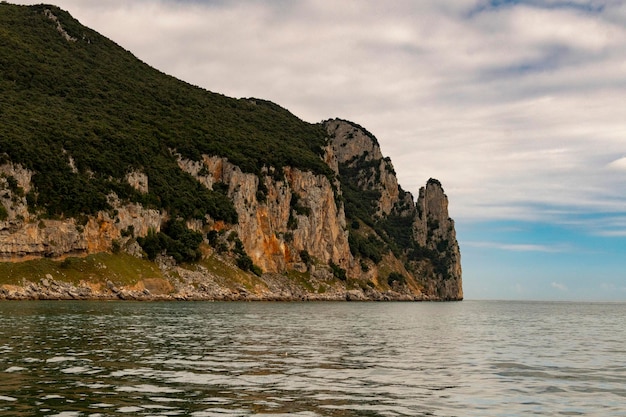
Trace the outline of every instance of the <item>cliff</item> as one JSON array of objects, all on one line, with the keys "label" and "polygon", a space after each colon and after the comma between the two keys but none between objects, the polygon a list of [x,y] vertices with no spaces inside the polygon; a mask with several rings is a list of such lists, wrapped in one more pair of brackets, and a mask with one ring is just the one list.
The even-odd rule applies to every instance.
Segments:
[{"label": "cliff", "polygon": [[[391,159],[383,157],[377,139],[365,129],[353,123],[337,119],[325,123],[338,164],[337,170],[344,192],[349,228],[351,250],[360,259],[357,273],[372,276],[388,275],[388,284],[393,285],[393,277],[404,283],[414,291],[420,291],[434,298],[445,300],[463,299],[461,260],[454,224],[448,213],[448,200],[439,181],[431,179],[420,189],[417,201],[399,185]],[[383,262],[382,252],[387,254]]]},{"label": "cliff", "polygon": [[[316,124],[307,124],[276,104],[257,99],[232,99],[191,86],[152,69],[109,40],[83,26],[64,11],[53,6],[17,6],[0,4],[0,23],[7,29],[1,33],[0,52],[8,58],[0,77],[0,91],[8,105],[0,114],[0,298],[190,299],[459,300],[463,298],[460,257],[453,221],[448,216],[448,200],[438,180],[430,179],[416,200],[399,186],[391,160],[383,156],[377,138],[353,122],[336,119]],[[45,66],[32,55],[47,57]]]}]

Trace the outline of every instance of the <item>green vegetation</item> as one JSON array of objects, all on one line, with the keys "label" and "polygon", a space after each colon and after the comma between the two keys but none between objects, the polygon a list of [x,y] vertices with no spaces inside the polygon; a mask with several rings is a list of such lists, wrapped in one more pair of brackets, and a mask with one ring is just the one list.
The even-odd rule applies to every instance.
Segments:
[{"label": "green vegetation", "polygon": [[[52,6],[18,6],[2,3],[0,9],[0,93],[3,103],[0,113],[0,159],[21,164],[35,172],[32,180],[35,188],[28,195],[29,205],[51,217],[77,216],[111,208],[105,197],[112,192],[125,199],[168,211],[174,217],[202,219],[207,214],[218,220],[236,222],[236,214],[230,201],[222,194],[205,188],[178,167],[173,151],[188,159],[199,160],[202,154],[224,156],[247,172],[260,174],[263,167],[272,165],[281,176],[281,167],[288,165],[326,175],[331,172],[319,157],[326,138],[322,125],[305,123],[278,105],[259,99],[232,99],[185,83],[151,68],[111,41],[82,25],[63,10]],[[148,175],[150,193],[143,195],[131,188],[123,178],[135,169]],[[68,41],[57,30],[56,23],[44,13],[48,8],[74,41]]]},{"label": "green vegetation", "polygon": [[261,276],[263,272],[261,268],[254,264],[251,258],[246,254],[242,254],[237,258],[236,263],[238,267],[244,271],[249,271],[253,273],[258,276]]},{"label": "green vegetation", "polygon": [[[354,127],[355,128],[360,130],[367,136],[372,139],[372,140],[375,145],[379,145],[378,139],[370,132],[364,127],[352,121],[340,118],[336,118],[336,120],[341,121],[348,123]],[[323,122],[328,122],[328,120],[327,120]]]},{"label": "green vegetation", "polygon": [[427,180],[427,185],[431,185],[432,184],[436,185],[440,187],[442,187],[441,182],[438,180],[433,178],[429,178],[428,182]]},{"label": "green vegetation", "polygon": [[200,261],[199,265],[205,268],[221,281],[219,285],[233,289],[237,289],[243,286],[248,290],[252,290],[257,286],[266,287],[268,286],[255,274],[250,274],[235,266],[225,261],[220,257],[215,255],[213,255]]},{"label": "green vegetation", "polygon": [[261,268],[254,264],[252,259],[246,252],[242,242],[234,230],[225,237],[223,233],[212,230],[207,233],[207,239],[210,245],[215,248],[217,252],[221,254],[228,252],[232,253],[235,257],[235,262],[238,268],[244,271],[249,271],[258,276],[262,276],[263,272]]},{"label": "green vegetation", "polygon": [[[380,191],[373,189],[374,179],[378,173],[378,161],[367,161],[367,153],[365,153],[344,164],[339,165],[340,178],[346,215],[352,222],[359,220],[370,227],[374,227],[377,202],[381,196]],[[367,183],[367,188],[363,187],[362,183]]]},{"label": "green vegetation", "polygon": [[309,207],[302,206],[300,203],[299,196],[294,192],[291,196],[290,203],[290,208],[298,215],[310,216],[311,211]]},{"label": "green vegetation", "polygon": [[259,266],[254,265],[253,261],[246,252],[242,242],[238,237],[235,232],[231,232],[231,233],[228,239],[235,243],[232,252],[237,256],[236,261],[237,266],[244,271],[249,271],[253,273],[258,276],[262,275],[262,271]]},{"label": "green vegetation", "polygon": [[[420,246],[414,237],[413,224],[417,216],[421,216],[419,208],[415,209],[405,201],[406,194],[400,187],[399,192],[399,201],[389,214],[381,216],[377,213],[381,193],[377,187],[380,182],[382,169],[393,172],[391,162],[386,157],[382,165],[380,159],[370,159],[369,154],[365,152],[339,165],[341,187],[347,221],[349,225],[349,243],[352,255],[360,259],[361,269],[367,272],[369,268],[365,260],[369,259],[380,267],[385,255],[391,253],[405,264],[406,268],[410,271],[420,263],[430,262],[436,274],[448,279],[450,260],[448,251],[450,244],[447,240],[437,241],[435,250]],[[436,220],[428,219],[428,241],[434,238],[434,230],[440,227]],[[389,285],[394,282],[406,283],[406,278],[397,272],[392,271],[389,276]],[[431,178],[427,183],[441,186],[439,181]],[[354,126],[361,129],[377,143],[376,139],[357,125],[349,121]]]},{"label": "green vegetation", "polygon": [[285,273],[287,277],[289,277],[291,282],[297,283],[299,287],[304,289],[312,293],[320,293],[325,292],[326,288],[321,285],[317,288],[311,281],[311,276],[309,272],[300,272],[295,270],[291,270]]},{"label": "green vegetation", "polygon": [[379,263],[382,259],[383,255],[389,251],[385,244],[375,234],[371,234],[366,237],[353,230],[349,235],[349,243],[350,249],[353,255],[371,259],[375,263]]},{"label": "green vegetation", "polygon": [[166,223],[162,231],[157,233],[152,229],[149,231],[147,236],[137,238],[137,241],[146,253],[149,260],[154,260],[158,254],[163,253],[173,257],[177,263],[186,262],[194,262],[200,260],[201,254],[199,247],[203,239],[201,233],[188,229],[182,220],[178,219]]},{"label": "green vegetation", "polygon": [[395,283],[402,285],[406,284],[406,280],[405,276],[397,272],[392,272],[388,275],[387,282],[389,286],[391,286]]},{"label": "green vegetation", "polygon": [[6,179],[9,190],[11,190],[13,194],[19,197],[23,197],[24,195],[24,191],[18,184],[17,180],[12,176],[7,176]]},{"label": "green vegetation", "polygon": [[400,251],[411,247],[415,244],[413,234],[413,225],[414,217],[407,215],[401,215],[393,212],[377,223],[377,229],[381,235],[390,237],[388,242],[393,252],[397,254]]},{"label": "green vegetation", "polygon": [[105,283],[108,279],[117,285],[132,285],[145,278],[162,278],[162,274],[154,263],[139,259],[126,254],[112,254],[101,253],[82,257],[69,257],[61,261],[55,261],[47,258],[18,262],[0,262],[0,284],[21,285],[25,279],[32,282],[38,282],[48,274],[56,280],[77,284],[82,280],[94,283]]},{"label": "green vegetation", "polygon": [[311,264],[313,260],[307,250],[301,250],[299,253],[301,259],[303,263],[304,263],[308,266],[311,265]]},{"label": "green vegetation", "polygon": [[347,279],[346,270],[337,265],[332,261],[330,261],[329,265],[331,268],[334,277],[342,281],[346,281]]},{"label": "green vegetation", "polygon": [[[388,216],[381,218],[377,216],[378,202],[381,197],[381,193],[376,187],[380,179],[380,160],[368,160],[368,154],[364,153],[339,166],[341,184],[343,195],[345,211],[349,226],[349,243],[352,254],[363,259],[369,259],[377,264],[382,260],[384,255],[392,251],[397,257],[401,255],[400,244],[405,245],[407,241],[412,242],[411,227],[412,217]],[[408,239],[404,235],[409,234]]]},{"label": "green vegetation", "polygon": [[[407,249],[407,260],[409,261],[418,262],[426,260],[430,261],[434,269],[435,273],[445,279],[449,279],[449,268],[452,261],[449,256],[447,251],[440,250],[441,241],[436,250],[422,247],[415,243]],[[446,241],[442,241],[444,242],[449,243]]]}]

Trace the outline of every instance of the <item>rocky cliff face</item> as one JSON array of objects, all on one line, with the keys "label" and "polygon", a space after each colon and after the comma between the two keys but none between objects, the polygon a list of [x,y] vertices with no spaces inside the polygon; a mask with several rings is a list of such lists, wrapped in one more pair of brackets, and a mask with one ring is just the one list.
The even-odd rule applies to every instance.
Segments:
[{"label": "rocky cliff face", "polygon": [[[411,291],[422,291],[443,300],[457,300],[463,298],[460,253],[453,221],[448,215],[448,200],[439,181],[431,179],[420,191],[417,203],[410,193],[403,191],[399,185],[391,161],[383,156],[376,138],[360,126],[346,121],[336,119],[325,122],[331,141],[331,146],[338,162],[337,170],[342,180],[343,190],[352,192],[347,215],[357,228],[350,231],[354,236],[360,236],[372,245],[368,248],[363,241],[357,242],[364,246],[360,259],[371,257],[371,248],[377,240],[388,244],[387,250],[393,253],[392,257],[397,263],[392,269],[407,276],[408,284],[416,287]],[[367,266],[380,276],[382,267],[378,264]]]},{"label": "rocky cliff face", "polygon": [[4,213],[0,218],[0,260],[21,261],[40,257],[57,258],[68,256],[110,251],[114,241],[122,238],[122,232],[132,229],[137,236],[145,236],[150,229],[158,231],[166,216],[157,210],[147,209],[138,204],[120,202],[115,196],[108,197],[113,208],[112,212],[101,212],[94,216],[86,216],[82,219],[69,218],[63,219],[48,219],[30,211],[27,202],[26,195],[31,189],[32,172],[16,164],[9,163],[0,166],[0,203]]},{"label": "rocky cliff face", "polygon": [[[325,122],[330,139],[323,158],[336,175],[336,179],[289,167],[280,172],[268,167],[259,175],[244,172],[225,158],[205,155],[197,162],[177,156],[179,167],[210,190],[221,189],[231,199],[238,215],[238,223],[231,225],[207,218],[205,222],[188,222],[188,227],[205,233],[209,230],[235,232],[253,263],[267,274],[285,274],[289,271],[297,271],[319,281],[317,285],[321,288],[333,279],[344,280],[343,288],[354,299],[431,299],[454,300],[462,299],[460,255],[452,219],[448,215],[448,201],[439,182],[431,179],[420,191],[417,202],[399,186],[391,161],[383,157],[376,138],[357,125],[339,120]],[[169,217],[165,212],[146,208],[137,203],[122,202],[114,194],[107,197],[113,209],[82,218],[48,219],[29,210],[26,194],[32,189],[32,172],[17,164],[5,163],[0,168],[0,259],[15,262],[39,258],[62,258],[110,251],[121,244],[129,251],[142,257],[140,248],[132,242],[134,237],[146,236],[150,230],[158,232]],[[134,171],[125,176],[128,184],[142,194],[149,191],[149,177],[142,172]],[[343,194],[347,189],[369,198],[368,207],[355,209],[353,200]],[[387,226],[398,223],[409,226],[409,241]],[[297,298],[325,298],[320,295],[303,295],[299,292],[286,292],[283,287],[281,294],[298,294]],[[329,299],[343,299],[339,285]],[[266,291],[259,299],[282,298]],[[345,213],[344,200],[353,211]],[[205,299],[207,294],[186,297]],[[360,248],[370,241],[371,249]],[[235,294],[226,298],[241,298]]]},{"label": "rocky cliff face", "polygon": [[[376,216],[382,216],[390,214],[394,206],[399,201],[400,189],[390,159],[384,158],[377,140],[371,135],[358,126],[346,121],[335,119],[326,122],[326,128],[331,138],[331,147],[338,163],[347,168],[358,169],[357,178],[358,187],[364,190],[375,190],[381,193],[376,202]],[[338,167],[336,171],[340,175]]]},{"label": "rocky cliff face", "polygon": [[430,179],[425,187],[421,187],[416,207],[418,212],[413,225],[413,233],[419,245],[426,248],[433,253],[438,266],[427,281],[429,290],[444,299],[463,299],[461,259],[459,246],[456,237],[454,222],[448,215],[448,200],[439,181]]},{"label": "rocky cliff face", "polygon": [[[342,205],[337,205],[333,188],[327,177],[291,168],[285,168],[278,181],[274,172],[267,170],[261,177],[243,172],[224,158],[205,156],[202,161],[196,162],[179,158],[179,166],[211,190],[215,184],[224,184],[227,188],[227,195],[233,202],[239,219],[234,228],[254,263],[266,272],[283,272],[289,269],[306,269],[300,254],[304,250],[312,257],[325,264],[332,262],[343,268],[348,268],[352,261],[345,225],[345,218]],[[213,224],[213,228],[222,228],[222,224]]]}]

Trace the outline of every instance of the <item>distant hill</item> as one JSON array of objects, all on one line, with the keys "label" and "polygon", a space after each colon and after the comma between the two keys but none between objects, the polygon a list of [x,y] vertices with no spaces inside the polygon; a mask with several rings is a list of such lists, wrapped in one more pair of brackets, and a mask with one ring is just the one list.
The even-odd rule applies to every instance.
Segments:
[{"label": "distant hill", "polygon": [[[382,294],[402,294],[420,299],[462,299],[460,260],[452,221],[447,218],[447,200],[438,181],[429,181],[417,203],[398,186],[390,159],[383,157],[375,137],[355,123],[335,119],[316,124],[306,123],[280,106],[262,99],[233,99],[191,85],[153,69],[115,43],[79,23],[67,12],[51,5],[21,6],[1,3],[0,14],[0,256],[13,262],[40,257],[61,258],[99,253],[126,252],[161,263],[165,279],[172,279],[163,257],[174,260],[177,269],[218,256],[262,277],[277,274],[293,281],[289,271],[297,271],[308,293],[322,294],[322,286],[356,292],[370,299]],[[435,196],[441,207],[430,207],[429,193]],[[272,287],[266,281],[251,292],[258,295],[261,287]],[[206,273],[197,280],[211,279]]]}]

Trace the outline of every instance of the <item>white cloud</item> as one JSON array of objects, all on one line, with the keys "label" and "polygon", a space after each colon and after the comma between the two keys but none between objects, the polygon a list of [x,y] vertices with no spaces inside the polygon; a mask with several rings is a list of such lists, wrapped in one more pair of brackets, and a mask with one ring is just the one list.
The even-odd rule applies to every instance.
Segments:
[{"label": "white cloud", "polygon": [[561,283],[553,282],[551,283],[551,287],[563,292],[568,291],[568,290],[567,286]]},{"label": "white cloud", "polygon": [[609,169],[621,171],[626,171],[626,156],[615,160],[609,163],[607,166]]},{"label": "white cloud", "polygon": [[623,110],[626,93],[626,6],[621,1],[530,1],[495,8],[483,1],[462,1],[330,2],[321,0],[233,2],[145,0],[131,2],[119,0],[109,1],[61,0],[55,1],[88,26],[98,30],[158,69],[210,90],[237,97],[257,96],[273,100],[312,123],[331,117],[348,118],[365,126],[379,138],[384,153],[392,158],[402,186],[415,195],[429,177],[440,178],[450,199],[451,215],[461,221],[492,219],[565,220],[557,209],[573,213],[623,211],[626,204],[626,161],[626,121]]},{"label": "white cloud", "polygon": [[625,207],[622,203],[621,208],[622,209],[612,214],[601,215],[594,218],[584,217],[579,219],[575,218],[572,218],[567,221],[562,222],[563,225],[578,228],[585,227],[591,236],[609,237],[616,238],[626,237],[626,216],[624,215]]},{"label": "white cloud", "polygon": [[622,238],[626,237],[626,228],[622,228],[624,229],[607,230],[603,230],[595,232],[595,235],[605,237]]},{"label": "white cloud", "polygon": [[463,246],[509,251],[516,252],[533,252],[556,253],[566,252],[572,250],[567,246],[562,244],[556,245],[545,245],[525,243],[523,244],[516,244],[496,242],[490,242],[464,241]]}]

